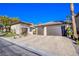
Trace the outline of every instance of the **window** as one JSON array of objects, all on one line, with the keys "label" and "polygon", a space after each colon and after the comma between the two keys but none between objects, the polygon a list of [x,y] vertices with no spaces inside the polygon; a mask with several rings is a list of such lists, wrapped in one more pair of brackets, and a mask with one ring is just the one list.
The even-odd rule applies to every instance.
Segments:
[{"label": "window", "polygon": [[32,26],[31,28],[30,26],[30,33],[33,29]]}]

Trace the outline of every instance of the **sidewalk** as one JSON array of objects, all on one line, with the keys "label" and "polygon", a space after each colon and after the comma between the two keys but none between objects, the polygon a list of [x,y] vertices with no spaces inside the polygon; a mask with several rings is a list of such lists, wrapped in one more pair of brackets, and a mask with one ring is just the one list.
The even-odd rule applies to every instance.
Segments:
[{"label": "sidewalk", "polygon": [[14,39],[10,38],[7,40],[14,42],[15,42],[20,45],[24,46],[28,46],[27,45],[40,50],[46,51],[48,53],[52,54],[53,56],[53,54],[57,55],[66,56],[76,56],[77,54],[73,45],[72,41],[69,39],[65,37],[59,36],[42,36],[36,35],[38,36],[34,35],[32,36],[28,36],[20,38]]}]

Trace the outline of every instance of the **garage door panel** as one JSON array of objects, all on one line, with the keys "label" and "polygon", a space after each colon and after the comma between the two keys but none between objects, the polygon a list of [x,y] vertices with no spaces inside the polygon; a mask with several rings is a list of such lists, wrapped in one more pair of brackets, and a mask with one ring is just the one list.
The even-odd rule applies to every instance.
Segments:
[{"label": "garage door panel", "polygon": [[61,28],[61,26],[48,26],[47,29],[47,35],[55,35],[59,36],[62,35]]}]

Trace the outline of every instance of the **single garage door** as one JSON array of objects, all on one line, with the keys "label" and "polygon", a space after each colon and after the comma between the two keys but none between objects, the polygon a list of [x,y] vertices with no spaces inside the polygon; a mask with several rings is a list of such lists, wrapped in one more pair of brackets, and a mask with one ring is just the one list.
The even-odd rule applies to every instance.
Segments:
[{"label": "single garage door", "polygon": [[62,34],[61,26],[60,25],[56,25],[54,26],[48,26],[47,29],[47,35],[50,35],[61,36]]},{"label": "single garage door", "polygon": [[38,27],[38,35],[44,35],[44,27],[40,26],[42,27]]}]

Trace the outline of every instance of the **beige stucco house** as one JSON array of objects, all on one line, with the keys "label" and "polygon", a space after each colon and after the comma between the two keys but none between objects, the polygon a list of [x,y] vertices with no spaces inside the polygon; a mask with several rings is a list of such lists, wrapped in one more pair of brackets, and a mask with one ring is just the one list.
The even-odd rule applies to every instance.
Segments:
[{"label": "beige stucco house", "polygon": [[30,35],[28,34],[32,35],[34,33],[32,31],[33,25],[34,24],[22,22],[18,22],[11,25],[11,31],[14,33],[22,35]]},{"label": "beige stucco house", "polygon": [[36,34],[38,35],[42,35],[46,36],[47,35],[60,36],[65,35],[65,27],[70,24],[65,24],[62,22],[49,22],[44,24],[40,24],[34,27],[36,27]]},{"label": "beige stucco house", "polygon": [[62,22],[50,22],[43,24],[36,25],[34,26],[33,24],[29,23],[21,22],[16,23],[12,24],[11,29],[11,31],[17,34],[24,35],[41,35],[48,36],[46,35],[50,36],[51,35],[56,36],[60,36],[65,35],[65,29],[67,25],[68,25],[70,24],[66,24]]}]

